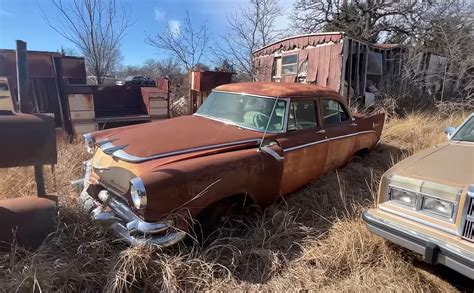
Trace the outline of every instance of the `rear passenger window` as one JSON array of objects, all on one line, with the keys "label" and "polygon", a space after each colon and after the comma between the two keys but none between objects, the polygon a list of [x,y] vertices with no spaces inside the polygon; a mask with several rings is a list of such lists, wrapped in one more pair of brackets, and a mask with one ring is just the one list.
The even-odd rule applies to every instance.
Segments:
[{"label": "rear passenger window", "polygon": [[342,104],[337,101],[333,100],[321,100],[322,112],[324,123],[325,125],[329,125],[338,123],[349,120],[349,116],[347,112],[343,108]]},{"label": "rear passenger window", "polygon": [[317,127],[317,118],[315,100],[301,100],[299,101],[292,101],[290,105],[288,123],[288,131],[292,131],[297,130]]}]

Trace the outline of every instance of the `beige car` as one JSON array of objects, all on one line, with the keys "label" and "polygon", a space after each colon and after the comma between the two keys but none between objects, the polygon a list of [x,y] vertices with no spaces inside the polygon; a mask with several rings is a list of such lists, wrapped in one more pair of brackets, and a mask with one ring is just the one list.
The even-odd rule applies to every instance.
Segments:
[{"label": "beige car", "polygon": [[402,161],[387,171],[382,177],[378,194],[377,207],[364,212],[363,217],[370,231],[388,240],[422,255],[429,264],[442,264],[474,280],[474,112],[457,129],[450,127],[446,129],[448,141],[437,147],[422,151]]}]

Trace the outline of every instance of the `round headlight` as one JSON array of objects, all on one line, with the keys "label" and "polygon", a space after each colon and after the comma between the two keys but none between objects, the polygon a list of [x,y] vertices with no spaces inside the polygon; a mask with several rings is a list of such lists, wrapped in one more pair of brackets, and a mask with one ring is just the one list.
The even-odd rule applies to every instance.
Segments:
[{"label": "round headlight", "polygon": [[134,205],[137,209],[142,209],[146,208],[147,204],[147,198],[145,189],[143,181],[138,177],[134,177],[130,182],[130,188],[131,198]]}]

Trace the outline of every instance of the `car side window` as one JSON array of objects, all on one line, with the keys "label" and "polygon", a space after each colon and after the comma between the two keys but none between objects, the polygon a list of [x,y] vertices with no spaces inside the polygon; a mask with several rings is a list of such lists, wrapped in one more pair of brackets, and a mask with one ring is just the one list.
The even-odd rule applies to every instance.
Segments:
[{"label": "car side window", "polygon": [[314,100],[298,100],[290,102],[290,105],[288,121],[288,131],[291,131],[304,129],[317,127],[317,120],[316,105]]},{"label": "car side window", "polygon": [[321,99],[322,114],[325,126],[326,125],[336,124],[338,123],[349,120],[351,118],[350,117],[340,102],[334,100],[328,99],[323,99],[322,101]]}]

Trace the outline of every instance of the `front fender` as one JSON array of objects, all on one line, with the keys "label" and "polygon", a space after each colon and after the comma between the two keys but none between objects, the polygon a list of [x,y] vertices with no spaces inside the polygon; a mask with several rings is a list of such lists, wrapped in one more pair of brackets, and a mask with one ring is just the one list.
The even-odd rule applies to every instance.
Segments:
[{"label": "front fender", "polygon": [[145,174],[140,175],[144,182],[148,198],[148,205],[143,215],[146,220],[155,220],[168,214],[179,210],[186,209],[194,216],[211,204],[229,196],[237,194],[248,194],[256,204],[264,207],[272,203],[279,195],[282,172],[283,162],[266,153],[259,151],[255,148],[222,153],[180,161],[165,165]]}]

